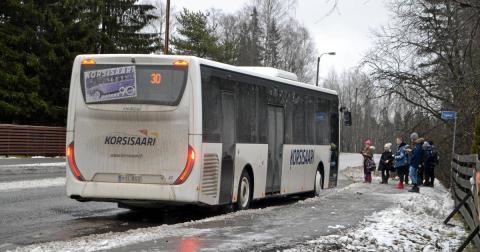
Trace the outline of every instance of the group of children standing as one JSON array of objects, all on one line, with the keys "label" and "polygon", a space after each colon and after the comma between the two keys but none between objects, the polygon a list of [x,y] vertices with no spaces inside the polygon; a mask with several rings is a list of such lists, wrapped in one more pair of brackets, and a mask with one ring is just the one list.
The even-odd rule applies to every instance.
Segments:
[{"label": "group of children standing", "polygon": [[[410,136],[412,146],[408,145],[404,142],[402,137],[397,137],[396,142],[397,148],[394,154],[392,151],[392,144],[387,142],[384,146],[384,151],[381,156],[378,169],[381,173],[382,180],[381,184],[387,184],[390,177],[390,172],[396,172],[399,181],[395,188],[404,189],[404,184],[409,184],[409,177],[413,186],[408,192],[419,192],[419,185],[434,187],[434,174],[435,166],[438,165],[439,157],[434,145],[432,141],[426,141],[422,138],[419,138],[418,134],[414,132]],[[373,155],[375,148],[372,144],[371,140],[366,140],[364,149],[361,151],[364,158],[364,167],[365,183],[371,183],[372,179],[371,174],[377,168],[373,159]]]}]

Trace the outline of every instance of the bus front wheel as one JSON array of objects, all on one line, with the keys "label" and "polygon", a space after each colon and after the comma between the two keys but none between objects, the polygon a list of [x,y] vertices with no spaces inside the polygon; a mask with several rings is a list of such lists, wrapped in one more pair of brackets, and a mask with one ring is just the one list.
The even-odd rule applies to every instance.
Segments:
[{"label": "bus front wheel", "polygon": [[253,193],[252,186],[252,180],[249,174],[245,169],[240,177],[237,195],[237,199],[236,206],[237,210],[244,210],[249,208],[251,201]]}]

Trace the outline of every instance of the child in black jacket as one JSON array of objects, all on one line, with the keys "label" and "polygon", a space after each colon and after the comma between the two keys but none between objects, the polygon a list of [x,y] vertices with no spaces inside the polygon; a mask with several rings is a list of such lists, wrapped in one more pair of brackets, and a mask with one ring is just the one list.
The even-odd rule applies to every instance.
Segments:
[{"label": "child in black jacket", "polygon": [[393,171],[393,165],[394,157],[391,150],[392,143],[388,143],[384,145],[384,151],[381,156],[381,158],[379,164],[379,169],[381,172],[382,176],[382,180],[381,184],[388,184],[389,174],[392,169]]}]

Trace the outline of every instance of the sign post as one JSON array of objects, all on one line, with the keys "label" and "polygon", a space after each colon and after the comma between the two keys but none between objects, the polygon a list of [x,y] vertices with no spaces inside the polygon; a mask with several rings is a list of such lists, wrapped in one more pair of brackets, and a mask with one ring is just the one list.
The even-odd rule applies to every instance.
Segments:
[{"label": "sign post", "polygon": [[454,129],[453,136],[452,153],[452,158],[455,153],[455,149],[456,133],[457,114],[455,111],[454,111],[441,111],[441,118],[444,120],[454,120]]},{"label": "sign post", "polygon": [[[451,159],[453,160],[455,153],[455,148],[456,130],[456,120],[457,116],[455,111],[441,111],[441,118],[444,120],[454,120],[454,128],[453,137],[452,150],[452,154]],[[450,190],[452,190],[452,183],[453,185],[452,178],[450,179]],[[451,176],[452,177],[453,173],[453,167],[451,167]]]}]

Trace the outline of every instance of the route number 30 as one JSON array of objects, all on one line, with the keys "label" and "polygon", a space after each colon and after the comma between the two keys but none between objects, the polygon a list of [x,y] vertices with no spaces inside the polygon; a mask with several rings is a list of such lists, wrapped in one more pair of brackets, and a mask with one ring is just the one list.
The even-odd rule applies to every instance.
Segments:
[{"label": "route number 30", "polygon": [[150,83],[150,84],[155,85],[159,85],[161,83],[162,77],[160,73],[154,72],[152,74],[151,72],[150,78],[151,76]]}]

